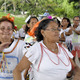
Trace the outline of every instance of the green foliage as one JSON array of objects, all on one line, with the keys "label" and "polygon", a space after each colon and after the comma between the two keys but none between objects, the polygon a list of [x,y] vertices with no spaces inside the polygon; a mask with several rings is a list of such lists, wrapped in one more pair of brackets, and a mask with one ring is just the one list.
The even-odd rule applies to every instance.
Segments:
[{"label": "green foliage", "polygon": [[65,12],[64,11],[64,16],[71,17],[73,17],[74,12],[73,5],[74,2],[69,3],[68,1],[70,0],[65,0],[62,5],[63,5],[63,8]]},{"label": "green foliage", "polygon": [[8,13],[0,12],[0,19],[2,16],[6,16],[7,14]]},{"label": "green foliage", "polygon": [[[51,15],[64,16],[72,18],[73,16],[78,15],[79,15],[80,9],[80,0],[6,0],[7,4],[7,12],[9,12],[15,14],[20,14],[20,11],[24,11],[22,12],[26,11],[29,13],[25,16],[32,15],[36,15],[39,16],[37,15],[42,14],[46,11],[44,10],[48,10]],[[0,7],[1,7],[3,3],[4,5],[5,0],[0,0]],[[5,5],[4,8],[5,10]]]},{"label": "green foliage", "polygon": [[21,28],[24,23],[25,25],[25,19],[27,18],[23,17],[19,16],[21,17],[15,17],[15,22],[14,20],[15,26],[16,24],[19,30]]},{"label": "green foliage", "polygon": [[[14,16],[15,15],[11,15],[9,16],[16,18],[14,20],[15,26],[16,24],[19,30],[21,28],[24,23],[25,25],[25,19],[26,19],[24,15],[24,17],[22,16],[17,15],[19,16],[16,15]],[[8,13],[0,12],[0,19],[2,16],[6,16],[7,14]]]}]

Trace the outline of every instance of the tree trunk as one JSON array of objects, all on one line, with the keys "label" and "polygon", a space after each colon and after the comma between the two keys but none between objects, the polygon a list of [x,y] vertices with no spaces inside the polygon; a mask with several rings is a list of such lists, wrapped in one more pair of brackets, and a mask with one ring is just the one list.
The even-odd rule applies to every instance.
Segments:
[{"label": "tree trunk", "polygon": [[6,8],[7,10],[6,1],[6,0],[5,1],[5,13],[7,12]]},{"label": "tree trunk", "polygon": [[16,8],[16,3],[14,2],[12,2],[13,6],[13,10],[15,14]]}]

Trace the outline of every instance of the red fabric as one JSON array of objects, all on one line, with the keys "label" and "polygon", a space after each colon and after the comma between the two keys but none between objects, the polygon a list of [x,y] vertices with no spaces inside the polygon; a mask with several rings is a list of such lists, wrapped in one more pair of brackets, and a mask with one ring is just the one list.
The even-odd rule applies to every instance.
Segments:
[{"label": "red fabric", "polygon": [[79,59],[80,57],[80,50],[72,50],[72,52],[71,52],[75,58],[76,55],[76,51],[77,52]]},{"label": "red fabric", "polygon": [[17,29],[17,26],[14,26],[14,29]]}]

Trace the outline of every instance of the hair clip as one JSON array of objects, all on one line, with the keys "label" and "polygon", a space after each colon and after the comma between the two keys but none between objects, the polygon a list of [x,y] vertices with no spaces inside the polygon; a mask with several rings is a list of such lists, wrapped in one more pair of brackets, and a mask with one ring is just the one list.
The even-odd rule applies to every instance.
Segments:
[{"label": "hair clip", "polygon": [[14,17],[10,17],[10,13],[8,13],[7,16],[2,16],[5,17],[9,20],[9,21],[14,22]]},{"label": "hair clip", "polygon": [[6,17],[9,19],[7,20],[9,20],[13,22],[14,22],[14,17],[10,17],[10,12],[9,15],[8,13]]}]

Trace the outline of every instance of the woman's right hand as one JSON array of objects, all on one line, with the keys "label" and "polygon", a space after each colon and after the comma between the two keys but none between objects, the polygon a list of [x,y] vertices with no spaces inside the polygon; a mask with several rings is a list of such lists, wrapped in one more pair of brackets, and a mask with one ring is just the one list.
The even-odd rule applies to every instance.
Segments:
[{"label": "woman's right hand", "polygon": [[11,42],[3,42],[5,43],[1,43],[0,46],[0,52],[4,51],[2,50],[8,47],[10,43]]}]

